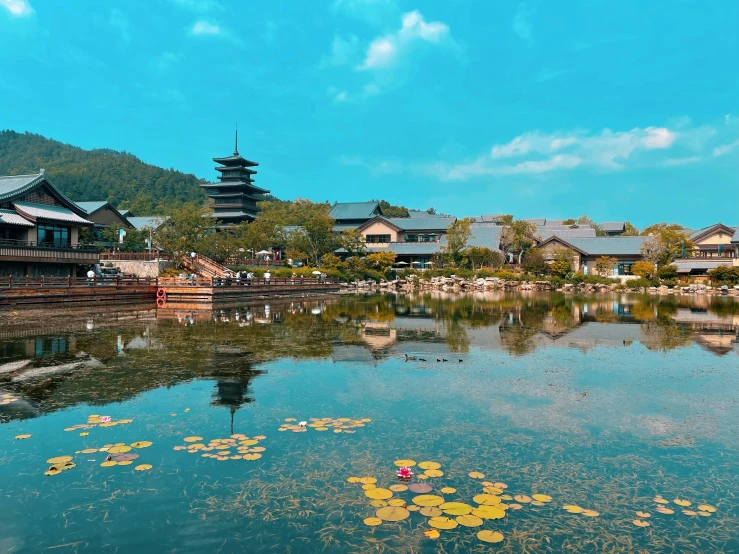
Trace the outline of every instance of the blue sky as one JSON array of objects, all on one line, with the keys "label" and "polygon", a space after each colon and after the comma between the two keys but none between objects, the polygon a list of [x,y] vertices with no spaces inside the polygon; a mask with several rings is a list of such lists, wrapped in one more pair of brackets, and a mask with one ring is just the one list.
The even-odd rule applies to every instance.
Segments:
[{"label": "blue sky", "polygon": [[283,198],[344,201],[382,198],[416,208],[430,207],[459,216],[504,212],[523,217],[575,217],[585,213],[597,220],[628,219],[639,225],[668,220],[696,227],[720,221],[739,226],[739,32],[739,3],[734,0],[621,0],[517,1],[419,0],[118,0],[0,0],[0,128],[30,131],[87,148],[107,147],[131,152],[148,162],[215,179],[211,157],[231,153],[235,121],[239,123],[241,153],[261,163],[257,183]]}]

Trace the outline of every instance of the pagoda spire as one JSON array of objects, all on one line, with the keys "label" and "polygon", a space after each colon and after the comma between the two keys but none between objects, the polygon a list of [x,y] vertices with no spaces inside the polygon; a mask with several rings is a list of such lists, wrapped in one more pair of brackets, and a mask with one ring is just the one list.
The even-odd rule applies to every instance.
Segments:
[{"label": "pagoda spire", "polygon": [[238,156],[239,155],[238,150],[238,123],[236,123],[235,136],[235,143],[234,156]]}]

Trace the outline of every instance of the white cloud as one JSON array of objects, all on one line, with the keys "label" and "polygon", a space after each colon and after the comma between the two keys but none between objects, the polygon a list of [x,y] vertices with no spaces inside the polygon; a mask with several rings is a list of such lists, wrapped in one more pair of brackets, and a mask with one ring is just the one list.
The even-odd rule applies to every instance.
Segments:
[{"label": "white cloud", "polygon": [[738,148],[739,148],[739,139],[738,139],[730,143],[721,145],[713,149],[712,153],[713,157],[720,157],[725,155]]},{"label": "white cloud", "polygon": [[0,7],[4,8],[14,17],[29,17],[35,12],[31,5],[27,0],[0,0]]},{"label": "white cloud", "polygon": [[451,36],[449,27],[441,22],[427,22],[418,10],[402,14],[400,29],[393,33],[377,37],[369,45],[364,60],[356,69],[361,70],[371,70],[389,68],[415,43],[423,43],[444,44],[457,47]]},{"label": "white cloud", "polygon": [[532,17],[536,14],[537,8],[524,2],[519,5],[512,22],[512,28],[515,34],[530,45],[533,45],[534,41],[533,36],[533,28]]},{"label": "white cloud", "polygon": [[200,20],[195,23],[192,28],[191,33],[194,35],[220,35],[222,31],[219,25],[210,23],[204,20]]},{"label": "white cloud", "polygon": [[126,43],[130,43],[131,39],[129,31],[130,23],[121,10],[117,8],[112,8],[110,11],[109,20],[109,24],[120,33],[121,37]]},{"label": "white cloud", "polygon": [[344,157],[342,163],[364,167],[374,174],[388,173],[421,175],[445,181],[462,181],[485,176],[556,175],[559,180],[562,173],[576,169],[596,174],[650,168],[670,168],[703,162],[739,151],[739,119],[733,118],[725,125],[720,123],[695,126],[687,118],[682,118],[667,126],[636,127],[629,130],[615,131],[607,128],[594,132],[580,129],[550,133],[545,133],[537,130],[524,133],[507,142],[494,144],[485,154],[458,162],[443,160],[415,162],[365,160],[355,157]]}]

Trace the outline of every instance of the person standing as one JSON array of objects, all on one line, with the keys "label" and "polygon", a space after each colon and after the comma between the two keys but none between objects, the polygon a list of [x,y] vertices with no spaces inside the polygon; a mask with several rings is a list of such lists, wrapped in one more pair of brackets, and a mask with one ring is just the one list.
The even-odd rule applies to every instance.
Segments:
[{"label": "person standing", "polygon": [[268,270],[264,273],[264,277],[266,284],[270,284],[271,274],[269,270]]},{"label": "person standing", "polygon": [[95,277],[95,273],[92,267],[91,267],[86,274],[88,286],[93,286],[93,284]]}]

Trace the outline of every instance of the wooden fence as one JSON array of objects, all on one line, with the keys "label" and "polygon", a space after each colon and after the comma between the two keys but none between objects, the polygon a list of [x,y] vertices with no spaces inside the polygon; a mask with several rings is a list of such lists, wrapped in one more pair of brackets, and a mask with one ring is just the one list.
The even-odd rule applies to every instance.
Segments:
[{"label": "wooden fence", "polygon": [[19,278],[12,276],[0,277],[0,289],[35,288],[62,288],[103,286],[121,288],[135,286],[156,286],[157,282],[157,278],[139,277],[124,278],[119,276],[108,278],[95,278],[91,279],[72,277],[51,277],[45,276],[35,277],[27,276]]}]

